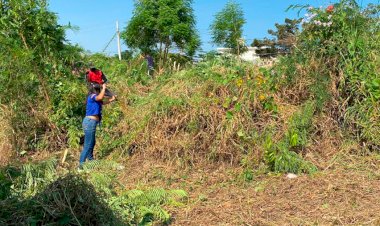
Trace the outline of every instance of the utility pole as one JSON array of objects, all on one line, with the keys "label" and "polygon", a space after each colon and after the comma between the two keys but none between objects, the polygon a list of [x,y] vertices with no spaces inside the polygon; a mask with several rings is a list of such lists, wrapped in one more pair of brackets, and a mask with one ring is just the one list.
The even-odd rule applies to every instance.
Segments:
[{"label": "utility pole", "polygon": [[120,42],[120,38],[119,25],[117,20],[116,22],[116,27],[117,37],[118,49],[118,53],[119,59],[121,62],[121,49]]}]

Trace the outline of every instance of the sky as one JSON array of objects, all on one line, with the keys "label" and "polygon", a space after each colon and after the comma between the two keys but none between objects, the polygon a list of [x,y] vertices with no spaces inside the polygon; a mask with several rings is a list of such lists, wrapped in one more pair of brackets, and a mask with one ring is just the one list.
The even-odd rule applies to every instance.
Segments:
[{"label": "sky", "polygon": [[[50,0],[49,8],[52,12],[56,13],[59,19],[59,24],[64,25],[70,24],[78,27],[78,30],[74,31],[70,30],[66,32],[67,39],[70,43],[79,45],[83,48],[93,53],[103,53],[109,55],[117,54],[117,38],[112,39],[116,32],[116,21],[119,21],[119,30],[124,30],[133,13],[133,0],[109,0],[105,1],[97,0]],[[297,10],[286,10],[291,5],[299,4],[304,5],[308,4],[317,7],[327,7],[329,4],[337,2],[332,0],[234,0],[242,7],[246,21],[244,28],[243,37],[249,45],[254,38],[259,38],[270,37],[267,31],[274,28],[275,23],[283,23],[285,18],[299,18]],[[216,13],[222,10],[228,0],[193,0],[193,6],[195,15],[197,22],[197,29],[202,41],[202,51],[208,51],[218,48],[211,43],[211,37],[209,27],[213,20]],[[379,0],[356,0],[360,5],[365,6],[369,3],[379,4]],[[128,49],[121,39],[121,51]]]}]

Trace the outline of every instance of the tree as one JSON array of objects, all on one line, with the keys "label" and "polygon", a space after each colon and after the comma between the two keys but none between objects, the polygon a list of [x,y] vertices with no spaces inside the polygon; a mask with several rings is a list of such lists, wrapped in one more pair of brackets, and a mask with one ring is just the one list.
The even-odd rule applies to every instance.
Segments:
[{"label": "tree", "polygon": [[302,21],[299,19],[290,19],[286,18],[285,20],[285,24],[279,24],[277,23],[275,24],[276,30],[268,30],[268,33],[276,37],[276,45],[280,52],[287,53],[289,53],[291,50],[296,41],[296,34],[298,33],[299,29],[299,23]]},{"label": "tree", "polygon": [[66,43],[65,36],[65,29],[71,26],[62,26],[58,24],[58,18],[56,14],[48,10],[48,0],[0,0],[0,104],[10,111],[9,118],[12,131],[12,146],[19,151],[39,148],[39,144],[47,144],[51,147],[60,144],[68,137],[74,137],[72,132],[68,132],[70,128],[76,128],[80,123],[83,106],[81,96],[80,82],[70,72],[71,67],[80,57],[81,48]]},{"label": "tree", "polygon": [[245,22],[243,10],[241,8],[237,3],[233,2],[228,2],[224,8],[220,12],[215,15],[215,19],[211,25],[210,28],[212,35],[212,39],[214,43],[218,45],[222,45],[229,48],[232,48],[235,53],[240,54],[241,49],[244,45],[241,38],[242,37],[243,29],[242,29]]},{"label": "tree", "polygon": [[195,18],[191,4],[192,4],[192,0],[135,0],[135,9],[132,18],[125,29],[122,33],[122,37],[127,45],[133,49],[137,49],[143,52],[147,52],[158,51],[161,59],[165,62],[170,48],[174,47],[190,56],[194,55],[200,44],[200,39],[195,27]]},{"label": "tree", "polygon": [[273,56],[277,55],[278,51],[275,45],[277,45],[276,44],[275,40],[271,40],[267,38],[265,38],[261,40],[257,39],[254,39],[251,45],[253,47],[257,47],[256,53],[261,57],[265,58],[269,58]]}]

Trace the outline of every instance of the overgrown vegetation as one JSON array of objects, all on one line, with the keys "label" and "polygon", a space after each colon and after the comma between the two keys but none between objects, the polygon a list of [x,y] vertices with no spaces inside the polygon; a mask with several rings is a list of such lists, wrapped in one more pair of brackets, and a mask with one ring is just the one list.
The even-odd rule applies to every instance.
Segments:
[{"label": "overgrown vegetation", "polygon": [[318,109],[329,115],[339,123],[341,127],[348,130],[362,141],[377,149],[380,143],[378,137],[379,130],[377,126],[379,106],[377,91],[377,84],[379,77],[379,23],[379,6],[372,5],[362,10],[354,0],[344,0],[326,9],[308,7],[308,16],[304,19],[303,30],[298,39],[297,47],[292,55],[281,62],[278,67],[278,79],[284,72],[287,76],[286,87],[301,85],[309,92],[303,92],[316,101]]},{"label": "overgrown vegetation", "polygon": [[[273,68],[260,68],[232,57],[208,55],[197,65],[192,65],[188,57],[168,53],[167,49],[160,51],[169,58],[154,78],[146,76],[146,66],[142,59],[132,57],[127,61],[101,55],[81,56],[81,48],[65,43],[64,30],[70,28],[58,25],[56,16],[47,10],[47,2],[43,0],[30,1],[0,1],[0,73],[0,151],[10,159],[1,159],[0,163],[9,163],[11,157],[20,157],[60,151],[66,148],[73,150],[79,147],[86,89],[83,78],[86,63],[91,61],[108,75],[111,89],[117,93],[119,101],[104,110],[104,118],[96,149],[97,158],[127,161],[134,158],[153,159],[185,170],[197,166],[226,164],[239,169],[245,181],[252,181],[255,173],[314,173],[321,168],[316,160],[309,157],[325,139],[335,139],[336,146],[328,147],[337,151],[346,139],[364,150],[380,150],[379,110],[380,87],[379,64],[379,5],[371,5],[362,10],[354,0],[343,0],[325,9],[308,6],[292,6],[308,10],[299,34],[292,34],[291,41],[294,45],[284,47],[290,54],[280,58]],[[74,173],[57,166],[56,160],[28,163],[25,158],[13,167],[5,167],[0,174],[0,223],[9,225],[76,224],[126,225],[131,224],[170,223],[171,217],[164,207],[172,205],[178,208],[188,195],[182,190],[166,190],[161,188],[126,190],[118,180],[119,163],[110,161],[90,162],[83,173]],[[167,48],[175,41],[180,49],[194,50],[199,44],[196,36],[189,38],[189,43],[177,43],[177,36],[171,36],[172,30],[163,30],[145,43],[134,43],[136,48],[144,49],[162,43]],[[180,9],[192,14],[190,1],[178,1]],[[194,25],[194,18],[187,18],[190,27]],[[298,20],[289,22],[293,31]],[[163,23],[156,18],[155,28]],[[164,16],[172,11],[166,9]]]},{"label": "overgrown vegetation", "polygon": [[[274,127],[272,132],[279,133],[284,129],[276,126],[278,122],[278,104],[282,104],[276,99],[274,79],[269,70],[253,67],[246,63],[238,63],[233,59],[216,58],[200,64],[193,68],[183,72],[164,77],[152,84],[153,89],[146,92],[137,91],[137,96],[132,93],[125,100],[130,103],[124,114],[126,118],[120,125],[122,131],[130,131],[115,149],[120,149],[121,154],[146,154],[170,161],[174,161],[184,167],[204,162],[212,163],[221,161],[232,164],[239,164],[242,158],[250,159],[250,166],[263,162],[264,138],[270,134],[269,128]],[[305,144],[314,110],[308,114],[308,119],[304,119],[300,116],[294,118],[293,127],[284,139],[289,143],[289,147],[295,149]],[[295,153],[296,162],[293,167],[281,171],[302,171],[309,172],[309,169],[299,167],[300,163],[308,165]],[[284,164],[289,164],[287,159]]]},{"label": "overgrown vegetation", "polygon": [[78,134],[75,129],[80,122],[83,106],[81,102],[85,94],[85,89],[76,77],[72,74],[69,66],[79,58],[80,48],[65,44],[64,32],[66,28],[57,24],[57,16],[47,10],[47,2],[42,0],[24,2],[20,1],[1,1],[0,6],[1,11],[0,20],[1,27],[0,38],[1,43],[0,51],[1,57],[0,68],[1,72],[0,83],[0,104],[5,108],[6,116],[10,118],[9,123],[14,133],[10,134],[13,147],[18,153],[47,149],[58,149],[68,140],[74,139]]}]

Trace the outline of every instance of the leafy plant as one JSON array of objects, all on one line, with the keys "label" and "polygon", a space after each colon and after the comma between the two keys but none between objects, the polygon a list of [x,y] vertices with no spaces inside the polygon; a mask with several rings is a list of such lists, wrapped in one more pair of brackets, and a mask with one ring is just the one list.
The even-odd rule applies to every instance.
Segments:
[{"label": "leafy plant", "polygon": [[46,186],[57,178],[56,169],[57,163],[56,159],[47,160],[37,163],[28,163],[22,166],[20,171],[13,172],[11,178],[13,186],[11,187],[16,194],[26,198],[34,195],[38,192],[46,187]]},{"label": "leafy plant", "polygon": [[290,121],[288,130],[285,135],[281,140],[276,143],[273,142],[271,136],[267,136],[266,140],[264,145],[265,151],[264,157],[266,162],[271,168],[273,170],[277,172],[284,172],[299,173],[303,172],[310,173],[317,171],[317,169],[314,165],[309,162],[302,159],[295,151],[306,146],[312,123],[312,119],[315,111],[315,104],[312,102],[307,102],[302,109],[298,112],[294,114]]},{"label": "leafy plant", "polygon": [[110,205],[112,209],[119,210],[122,219],[127,220],[133,224],[144,225],[148,224],[154,221],[163,223],[167,223],[170,219],[169,213],[164,210],[160,205],[166,204],[177,205],[181,204],[177,201],[187,198],[187,193],[182,190],[176,190],[166,191],[162,189],[151,189],[146,191],[138,190],[131,190],[124,193],[118,197],[114,197],[110,199]]},{"label": "leafy plant", "polygon": [[237,3],[233,2],[228,2],[225,6],[220,12],[215,15],[215,19],[211,25],[210,28],[212,35],[213,42],[219,45],[223,45],[225,47],[232,48],[233,52],[237,53],[239,55],[243,51],[244,44],[241,40],[243,31],[242,28],[245,23],[244,14],[242,8]]}]

